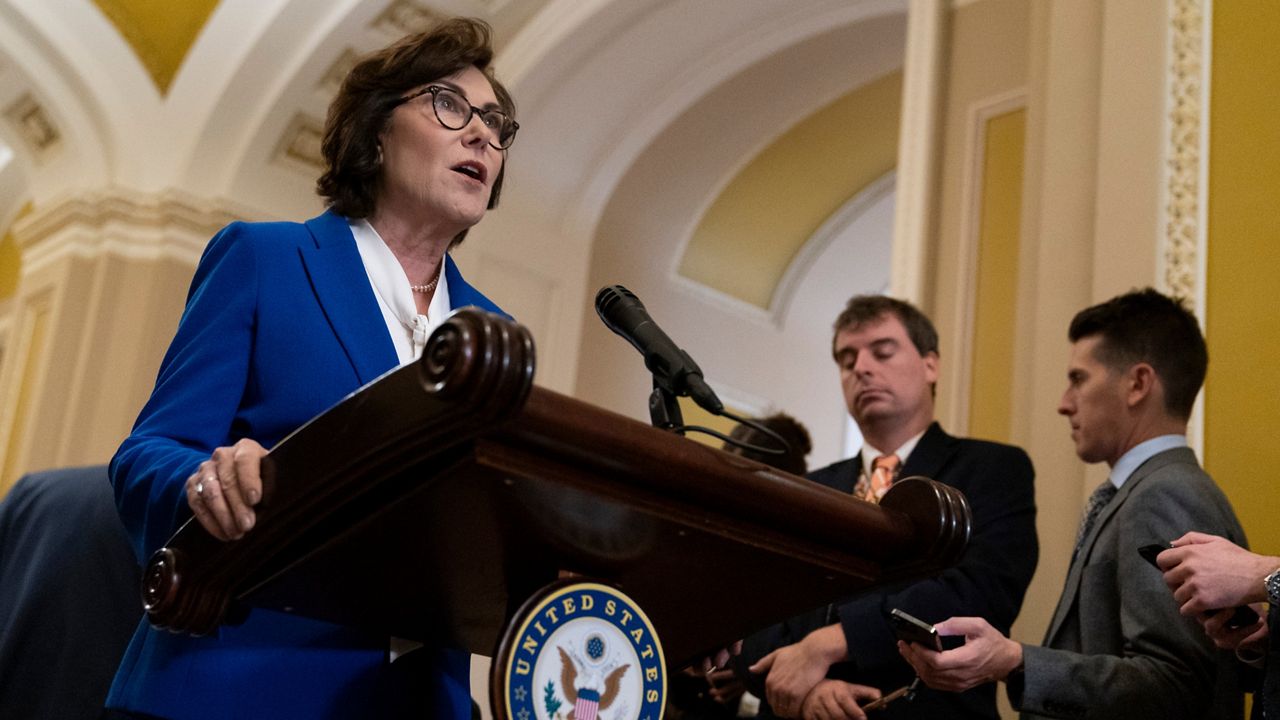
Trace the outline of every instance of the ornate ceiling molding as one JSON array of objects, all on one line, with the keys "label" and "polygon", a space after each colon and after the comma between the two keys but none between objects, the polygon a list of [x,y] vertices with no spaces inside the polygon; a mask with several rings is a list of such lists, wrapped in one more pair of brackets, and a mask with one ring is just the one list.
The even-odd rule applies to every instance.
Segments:
[{"label": "ornate ceiling molding", "polygon": [[374,28],[397,37],[422,32],[441,21],[445,16],[410,0],[396,0],[374,21]]},{"label": "ornate ceiling molding", "polygon": [[24,142],[37,164],[47,161],[57,150],[61,143],[61,133],[57,125],[32,94],[24,94],[4,111],[4,116]]},{"label": "ornate ceiling molding", "polygon": [[297,114],[289,124],[277,148],[274,158],[276,162],[291,168],[309,177],[314,177],[325,168],[321,147],[323,132],[323,122],[304,114]]}]

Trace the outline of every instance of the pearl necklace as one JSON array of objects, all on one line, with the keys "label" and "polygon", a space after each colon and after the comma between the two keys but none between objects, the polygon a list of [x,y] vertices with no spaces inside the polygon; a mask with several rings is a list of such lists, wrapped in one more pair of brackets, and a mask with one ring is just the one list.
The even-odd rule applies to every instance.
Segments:
[{"label": "pearl necklace", "polygon": [[439,282],[441,269],[439,267],[435,276],[432,281],[424,285],[411,285],[410,287],[411,291],[424,294],[432,292]]}]

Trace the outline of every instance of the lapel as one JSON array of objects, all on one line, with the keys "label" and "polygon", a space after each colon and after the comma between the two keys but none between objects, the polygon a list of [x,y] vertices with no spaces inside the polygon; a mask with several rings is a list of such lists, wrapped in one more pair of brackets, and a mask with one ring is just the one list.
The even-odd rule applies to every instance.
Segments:
[{"label": "lapel", "polygon": [[315,242],[314,246],[303,245],[299,251],[318,302],[352,365],[361,385],[367,384],[398,364],[398,359],[346,219],[331,211],[327,212],[304,223]]},{"label": "lapel", "polygon": [[828,475],[824,473],[823,483],[847,495],[852,494],[861,473],[862,464],[860,452],[853,457],[836,464],[830,468],[833,472]]},{"label": "lapel", "polygon": [[498,313],[510,319],[511,316],[503,311],[466,281],[462,276],[451,256],[446,253],[445,258],[445,270],[449,291],[450,309],[455,310],[469,306],[475,306],[488,311]]},{"label": "lapel", "polygon": [[[935,480],[954,452],[955,438],[945,433],[937,422],[933,422],[929,427],[919,441],[899,473],[899,478],[920,475]],[[847,494],[852,494],[863,471],[862,452],[859,452],[835,473],[830,479],[830,486]]]},{"label": "lapel", "polygon": [[1068,616],[1074,609],[1078,597],[1083,568],[1091,554],[1100,534],[1136,487],[1147,477],[1170,463],[1195,459],[1194,454],[1189,448],[1175,448],[1156,454],[1137,468],[1098,517],[1088,534],[1083,538],[1080,550],[1070,567],[1062,594],[1044,639],[1044,644],[1049,647]]},{"label": "lapel", "polygon": [[921,476],[937,480],[942,470],[955,452],[956,439],[944,432],[935,420],[927,429],[901,469],[898,477]]}]

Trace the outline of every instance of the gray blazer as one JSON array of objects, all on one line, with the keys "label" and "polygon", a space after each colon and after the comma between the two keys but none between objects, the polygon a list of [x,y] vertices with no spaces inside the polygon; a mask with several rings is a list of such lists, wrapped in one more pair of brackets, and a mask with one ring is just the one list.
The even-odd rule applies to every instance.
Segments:
[{"label": "gray blazer", "polygon": [[1244,533],[1226,497],[1199,465],[1192,450],[1179,448],[1157,454],[1138,468],[1099,517],[1069,570],[1064,589],[1042,646],[1024,646],[1024,678],[1010,685],[1010,698],[1023,717],[1155,719],[1209,719],[1242,718],[1243,698],[1232,654],[1216,650],[1194,618],[1184,618],[1159,572],[1138,555],[1137,548],[1150,543],[1166,543],[1192,530],[1226,537],[1245,546]]}]

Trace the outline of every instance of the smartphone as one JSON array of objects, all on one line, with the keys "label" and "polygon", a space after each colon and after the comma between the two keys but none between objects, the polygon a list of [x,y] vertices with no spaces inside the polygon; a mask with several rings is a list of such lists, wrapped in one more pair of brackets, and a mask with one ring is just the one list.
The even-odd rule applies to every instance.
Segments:
[{"label": "smartphone", "polygon": [[1165,550],[1170,549],[1170,544],[1148,544],[1138,548],[1139,555],[1145,559],[1150,564],[1160,570],[1156,557]]},{"label": "smartphone", "polygon": [[941,636],[933,625],[928,624],[909,614],[895,608],[890,611],[888,618],[897,638],[905,642],[913,642],[927,648],[940,652],[958,647],[964,643],[963,636]]},{"label": "smartphone", "polygon": [[[1258,621],[1259,616],[1253,609],[1247,606],[1239,606],[1225,625],[1230,629],[1236,629],[1252,625]],[[1156,557],[1165,550],[1170,549],[1170,544],[1148,544],[1138,548],[1138,553],[1149,563],[1158,570],[1161,570],[1157,562]]]}]

